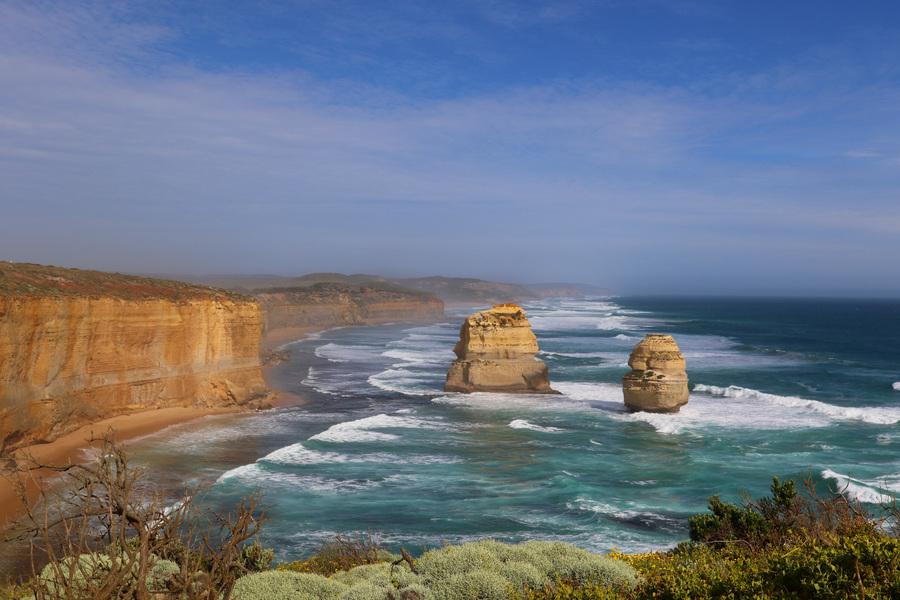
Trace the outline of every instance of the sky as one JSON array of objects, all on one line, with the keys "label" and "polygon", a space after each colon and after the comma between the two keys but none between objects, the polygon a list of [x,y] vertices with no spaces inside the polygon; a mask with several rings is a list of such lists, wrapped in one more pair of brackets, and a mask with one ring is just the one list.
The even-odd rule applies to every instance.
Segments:
[{"label": "sky", "polygon": [[290,275],[318,271],[413,276],[439,274],[527,282],[576,281],[599,285],[624,294],[900,295],[900,2],[630,0],[259,1],[0,1],[0,259],[129,272],[185,274],[264,273]]}]

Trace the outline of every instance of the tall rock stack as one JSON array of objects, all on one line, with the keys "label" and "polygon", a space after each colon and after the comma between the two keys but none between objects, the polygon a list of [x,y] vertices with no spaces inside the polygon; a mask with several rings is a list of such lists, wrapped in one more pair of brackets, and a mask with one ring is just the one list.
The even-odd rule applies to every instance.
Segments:
[{"label": "tall rock stack", "polygon": [[460,329],[460,339],[454,349],[457,359],[449,367],[444,391],[465,392],[480,391],[522,393],[558,393],[551,389],[546,365],[534,356],[539,350],[537,340],[522,308],[516,304],[498,304],[488,310],[477,312],[466,318]]},{"label": "tall rock stack", "polygon": [[627,409],[631,411],[662,412],[676,412],[688,402],[689,392],[685,361],[680,349],[671,335],[649,334],[634,347],[628,362],[633,371],[624,376],[623,381],[624,401]]}]

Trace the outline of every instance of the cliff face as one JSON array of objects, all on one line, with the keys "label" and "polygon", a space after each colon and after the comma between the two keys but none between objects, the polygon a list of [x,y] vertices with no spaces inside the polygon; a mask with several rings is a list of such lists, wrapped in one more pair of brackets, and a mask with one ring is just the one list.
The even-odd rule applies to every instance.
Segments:
[{"label": "cliff face", "polygon": [[89,422],[140,409],[180,406],[214,406],[243,405],[266,397],[267,393],[260,366],[261,313],[257,302],[230,293],[172,282],[94,272],[0,262],[0,450],[36,442],[48,441]]},{"label": "cliff face", "polygon": [[460,331],[460,339],[453,350],[458,358],[449,368],[444,389],[448,391],[467,392],[482,391],[528,393],[556,393],[550,387],[548,370],[545,364],[533,356],[539,351],[537,340],[521,307],[514,304],[499,304],[488,310],[474,313],[463,322]]},{"label": "cliff face", "polygon": [[685,360],[672,335],[650,334],[635,346],[630,356],[628,364],[633,370],[623,377],[623,389],[626,408],[633,411],[662,412],[677,412],[681,406],[688,402],[689,391]]},{"label": "cliff face", "polygon": [[263,309],[265,316],[266,343],[271,346],[297,339],[310,330],[340,326],[369,325],[401,321],[433,321],[443,318],[444,306],[441,300],[426,294],[329,283],[322,283],[306,287],[258,291],[255,295]]}]

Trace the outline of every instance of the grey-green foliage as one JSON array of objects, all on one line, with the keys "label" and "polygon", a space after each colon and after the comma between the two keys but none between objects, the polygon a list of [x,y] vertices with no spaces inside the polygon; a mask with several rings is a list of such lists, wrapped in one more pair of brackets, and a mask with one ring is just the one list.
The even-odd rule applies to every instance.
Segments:
[{"label": "grey-green foliage", "polygon": [[83,595],[87,593],[93,588],[98,587],[113,568],[113,561],[108,555],[99,553],[88,553],[66,558],[56,563],[46,565],[39,576],[40,583],[52,596],[66,589],[72,590],[75,595]]},{"label": "grey-green foliage", "polygon": [[530,541],[519,545],[520,550],[533,557],[532,562],[548,565],[547,575],[554,579],[560,579],[579,584],[600,584],[608,587],[631,588],[635,586],[637,581],[635,570],[623,562],[595,554],[569,544],[558,542]]},{"label": "grey-green foliage", "polygon": [[512,589],[511,583],[498,572],[485,569],[478,569],[464,573],[457,573],[445,579],[435,582],[431,586],[436,598],[443,600],[469,600],[473,599],[486,600],[507,600],[510,596]]},{"label": "grey-green foliage", "polygon": [[389,600],[434,600],[435,597],[433,592],[420,583],[415,583],[396,590],[392,590],[389,596]]},{"label": "grey-green foliage", "polygon": [[348,587],[342,583],[314,574],[283,571],[268,571],[244,576],[237,581],[234,588],[234,597],[238,600],[337,600]]},{"label": "grey-green foliage", "polygon": [[[566,543],[534,541],[512,545],[489,540],[454,546],[450,546],[426,552],[416,562],[424,584],[433,591],[439,600],[450,600],[474,593],[472,586],[478,586],[476,591],[488,598],[492,594],[499,594],[499,578],[504,581],[506,591],[541,587],[551,581],[559,579],[578,584],[597,584],[618,588],[632,588],[636,583],[635,571],[623,562],[597,555]],[[476,572],[478,577],[470,577]]]},{"label": "grey-green foliage", "polygon": [[388,590],[383,586],[379,586],[371,583],[363,582],[352,586],[345,591],[339,596],[338,600],[387,600],[388,596]]},{"label": "grey-green foliage", "polygon": [[406,563],[395,565],[384,562],[380,563],[358,566],[350,570],[336,573],[332,576],[332,579],[351,586],[363,582],[369,583],[387,589],[398,589],[421,581],[416,574],[412,573]]},{"label": "grey-green foliage", "polygon": [[173,580],[176,576],[180,574],[181,570],[178,564],[172,561],[166,560],[157,560],[153,565],[148,574],[146,581],[148,591],[153,592],[164,592],[169,589],[169,582]]}]

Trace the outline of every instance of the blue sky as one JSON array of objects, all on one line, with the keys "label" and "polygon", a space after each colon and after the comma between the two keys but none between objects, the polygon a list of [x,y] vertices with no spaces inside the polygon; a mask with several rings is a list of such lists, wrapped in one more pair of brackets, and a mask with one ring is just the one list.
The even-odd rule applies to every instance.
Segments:
[{"label": "blue sky", "polygon": [[203,273],[344,271],[406,275],[449,274],[523,281],[575,280],[603,285],[625,293],[900,294],[900,4],[893,2],[716,2],[648,0],[596,2],[353,2],[302,0],[291,2],[0,2],[0,258],[138,272]]}]

